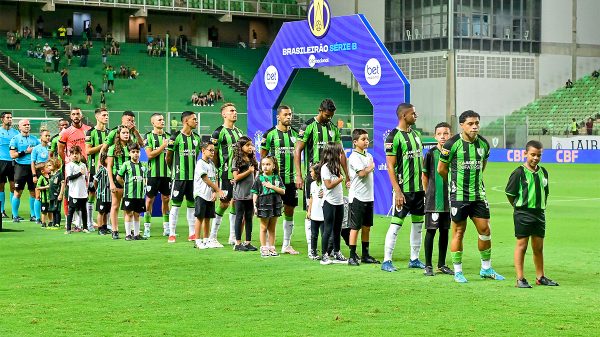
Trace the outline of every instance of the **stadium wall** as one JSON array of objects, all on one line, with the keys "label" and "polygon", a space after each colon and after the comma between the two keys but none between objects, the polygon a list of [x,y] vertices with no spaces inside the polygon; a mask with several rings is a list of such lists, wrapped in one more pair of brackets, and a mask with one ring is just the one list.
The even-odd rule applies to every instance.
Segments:
[{"label": "stadium wall", "polygon": [[[358,13],[364,14],[375,31],[378,36],[383,40],[385,37],[385,0],[358,0]],[[339,16],[355,14],[355,1],[347,0],[335,0],[333,1],[329,1],[333,16]]]}]

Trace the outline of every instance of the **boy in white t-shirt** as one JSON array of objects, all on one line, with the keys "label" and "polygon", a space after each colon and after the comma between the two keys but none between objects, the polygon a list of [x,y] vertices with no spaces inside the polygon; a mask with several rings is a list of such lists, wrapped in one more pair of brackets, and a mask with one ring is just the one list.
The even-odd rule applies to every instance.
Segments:
[{"label": "boy in white t-shirt", "polygon": [[[367,131],[363,129],[355,129],[352,133],[352,138],[354,149],[348,160],[350,182],[349,197],[349,226],[351,230],[349,239],[350,255],[348,261],[348,265],[355,266],[359,266],[359,259],[364,263],[380,263],[369,254],[369,243],[370,229],[373,225],[374,182],[373,170],[375,170],[375,166],[372,155],[367,150],[369,143],[369,137]],[[362,259],[357,255],[356,251],[358,231],[362,229]]]},{"label": "boy in white t-shirt", "polygon": [[85,163],[81,161],[82,159],[81,146],[75,145],[70,148],[70,162],[65,165],[65,178],[68,183],[68,210],[65,234],[70,234],[73,220],[73,216],[75,212],[80,211],[83,224],[83,232],[88,233],[87,214],[87,209],[86,205],[88,196],[87,187],[87,168]]},{"label": "boy in white t-shirt", "polygon": [[310,174],[313,181],[310,186],[310,191],[307,210],[306,217],[311,223],[311,238],[308,256],[310,260],[321,260],[317,250],[317,244],[319,231],[323,232],[323,227],[324,219],[322,206],[323,204],[323,192],[322,183],[320,175],[321,168],[321,164],[317,163],[310,167]]},{"label": "boy in white t-shirt", "polygon": [[224,195],[217,182],[217,170],[212,160],[215,154],[214,145],[211,143],[203,142],[201,146],[202,153],[202,157],[197,163],[194,173],[193,193],[195,201],[195,247],[199,249],[214,248],[224,248],[216,239],[216,232],[214,240],[209,238],[210,219],[215,218],[215,201],[216,197],[222,198]]}]

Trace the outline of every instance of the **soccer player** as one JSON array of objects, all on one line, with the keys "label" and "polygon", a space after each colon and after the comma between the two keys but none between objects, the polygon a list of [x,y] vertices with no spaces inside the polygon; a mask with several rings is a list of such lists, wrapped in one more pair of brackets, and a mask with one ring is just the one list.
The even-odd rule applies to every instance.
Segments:
[{"label": "soccer player", "polygon": [[481,259],[480,277],[498,280],[504,280],[503,276],[497,273],[491,266],[491,233],[489,223],[490,213],[482,176],[490,153],[490,147],[488,141],[479,135],[480,119],[479,114],[471,110],[467,110],[459,116],[459,123],[462,131],[448,140],[442,149],[437,170],[444,180],[448,181],[450,192],[449,197],[452,225],[452,237],[450,250],[455,273],[454,280],[459,283],[467,282],[462,270],[463,240],[466,227],[467,219],[471,218],[479,234],[478,243]]},{"label": "soccer player", "polygon": [[[130,132],[128,133],[130,134],[129,138],[131,142],[136,143],[142,148],[144,145],[143,143],[144,141],[137,128],[135,122],[135,114],[131,111],[123,111],[121,119],[121,126],[124,126],[128,128]],[[116,139],[118,134],[118,125],[110,130],[106,139],[106,142],[103,146],[101,152],[107,152],[110,146],[114,145]]]},{"label": "soccer player", "polygon": [[[304,199],[303,206],[306,211],[307,207],[307,201],[310,197],[310,187],[312,182],[312,178],[308,172],[310,167],[321,160],[323,147],[330,141],[342,143],[339,129],[331,122],[336,110],[335,102],[328,98],[322,101],[319,107],[318,115],[306,121],[300,128],[294,152],[295,182],[297,189],[303,189],[305,192],[303,198]],[[305,219],[305,232],[310,259],[311,245],[311,223],[309,219]],[[348,177],[348,171],[346,157],[341,158],[341,165],[345,176]],[[302,152],[304,152],[304,166],[305,170],[302,171],[301,164]],[[347,182],[345,187],[349,187],[349,182]]]},{"label": "soccer player", "polygon": [[[146,238],[140,235],[140,213],[145,212],[145,190],[147,169],[140,161],[140,146],[136,143],[130,143],[128,146],[130,156],[130,160],[126,162],[121,166],[117,175],[117,180],[124,188],[122,209],[125,213],[125,223],[126,241],[137,240],[146,240]],[[134,234],[132,238],[131,232],[132,226]]]},{"label": "soccer player", "polygon": [[60,133],[64,130],[69,127],[70,124],[68,120],[64,118],[63,118],[58,121],[58,128],[59,132],[51,138],[50,143],[50,156],[53,157],[58,157],[58,143],[60,139]]},{"label": "soccer player", "polygon": [[8,111],[0,112],[0,118],[2,122],[2,126],[0,129],[0,209],[2,214],[2,218],[9,218],[5,211],[6,198],[5,195],[5,184],[8,179],[10,191],[10,200],[12,205],[12,201],[15,188],[13,159],[10,154],[10,143],[13,137],[20,133],[12,127],[12,113]]},{"label": "soccer player", "polygon": [[560,285],[544,275],[543,254],[543,246],[545,234],[545,210],[549,192],[548,173],[546,169],[538,165],[541,160],[543,146],[539,141],[531,140],[526,145],[526,163],[515,169],[510,176],[505,192],[510,203],[515,208],[513,213],[515,236],[517,241],[514,253],[514,261],[517,278],[516,288],[532,288],[524,277],[523,269],[524,259],[530,237],[533,250],[533,258],[536,271],[536,285],[556,286]]},{"label": "soccer player", "polygon": [[169,216],[169,232],[168,243],[176,243],[176,227],[180,208],[184,198],[186,199],[188,228],[189,232],[188,241],[195,241],[195,215],[194,217],[195,205],[193,191],[194,172],[197,158],[201,151],[201,139],[193,130],[197,129],[198,122],[197,117],[194,112],[188,111],[184,111],[181,116],[181,120],[183,124],[182,129],[172,134],[168,144],[166,157],[167,165],[171,167],[173,172],[172,201],[172,205]]},{"label": "soccer player", "polygon": [[446,257],[448,245],[448,237],[451,219],[450,220],[448,193],[448,183],[438,174],[437,169],[441,151],[445,143],[451,136],[451,126],[445,122],[441,122],[434,127],[434,136],[438,143],[428,151],[425,156],[422,179],[424,188],[426,192],[425,203],[425,223],[426,233],[424,246],[426,259],[424,275],[429,276],[434,276],[432,264],[433,244],[436,232],[439,229],[438,250],[438,265],[437,272],[450,275],[455,274],[446,264]]},{"label": "soccer player", "polygon": [[349,227],[351,228],[349,240],[350,254],[348,261],[348,265],[355,266],[359,266],[359,258],[356,252],[356,246],[359,229],[361,230],[362,252],[362,256],[361,261],[366,264],[379,263],[376,259],[369,255],[369,250],[370,230],[373,225],[374,181],[373,173],[375,169],[375,165],[372,155],[367,150],[369,143],[369,137],[367,131],[363,129],[356,129],[352,131],[352,138],[354,146],[354,150],[348,160],[350,187],[348,196],[349,202]]},{"label": "soccer player", "polygon": [[298,196],[296,186],[294,183],[295,174],[294,161],[294,147],[298,136],[297,131],[291,127],[292,113],[290,107],[283,105],[277,109],[277,125],[265,132],[261,141],[261,150],[260,148],[261,159],[269,155],[273,156],[277,162],[279,170],[276,174],[283,180],[285,193],[282,197],[284,208],[283,235],[283,243],[281,253],[295,255],[300,254],[291,245],[291,239],[293,231],[294,223],[293,217],[295,208],[298,204]]},{"label": "soccer player", "polygon": [[150,237],[151,222],[152,216],[152,206],[156,196],[160,191],[162,205],[163,227],[163,236],[169,236],[169,207],[171,183],[170,171],[166,161],[166,155],[170,134],[165,131],[165,119],[162,114],[156,113],[152,115],[150,120],[153,127],[153,130],[145,135],[145,149],[148,159],[148,167],[149,171],[147,176],[146,209],[144,216],[144,238]]},{"label": "soccer player", "polygon": [[[235,105],[231,103],[226,103],[221,106],[221,114],[223,118],[223,124],[214,131],[211,137],[211,142],[215,145],[216,155],[213,162],[219,171],[219,175],[220,187],[225,196],[220,199],[220,203],[215,212],[216,216],[212,223],[210,239],[214,245],[218,246],[222,245],[217,241],[218,230],[221,224],[223,215],[230,205],[233,194],[233,174],[231,171],[231,163],[233,155],[233,146],[243,134],[241,130],[235,126],[237,119],[237,111]],[[230,209],[229,219],[230,227],[229,244],[235,244],[235,206]]]},{"label": "soccer player", "polygon": [[10,156],[15,162],[14,170],[15,190],[12,202],[13,222],[20,222],[18,211],[20,204],[20,199],[23,191],[26,186],[30,194],[30,221],[35,221],[33,212],[35,200],[35,185],[33,181],[33,175],[31,169],[31,153],[34,147],[40,143],[37,137],[29,134],[31,128],[29,119],[23,119],[19,121],[19,127],[20,133],[13,137],[10,143]]},{"label": "soccer player", "polygon": [[406,217],[410,213],[412,222],[410,237],[411,252],[408,267],[424,269],[425,265],[419,260],[420,248],[422,239],[421,235],[424,218],[424,200],[425,196],[421,178],[423,169],[422,164],[423,150],[419,133],[411,128],[416,122],[417,114],[413,105],[408,103],[400,103],[397,108],[396,112],[398,120],[398,126],[390,132],[385,141],[386,160],[388,173],[393,190],[393,206],[394,210],[390,225],[385,238],[384,261],[381,270],[391,272],[398,270],[392,265],[392,256],[395,246],[398,232],[403,224]]},{"label": "soccer player", "polygon": [[108,133],[107,128],[109,113],[105,108],[95,109],[96,126],[86,131],[85,146],[88,157],[87,160],[87,165],[89,174],[88,201],[86,205],[88,213],[88,223],[93,224],[93,205],[96,198],[96,191],[93,178],[95,175],[102,147],[106,141]]}]

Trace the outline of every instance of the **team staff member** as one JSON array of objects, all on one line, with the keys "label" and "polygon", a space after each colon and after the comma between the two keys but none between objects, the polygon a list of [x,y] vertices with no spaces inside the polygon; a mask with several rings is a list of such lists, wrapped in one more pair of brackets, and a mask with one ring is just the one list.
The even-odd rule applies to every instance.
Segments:
[{"label": "team staff member", "polygon": [[[226,103],[221,106],[221,114],[223,118],[223,125],[217,128],[213,133],[211,137],[211,141],[215,146],[216,155],[214,157],[213,161],[219,172],[220,189],[224,192],[225,196],[220,199],[220,203],[215,212],[216,216],[212,224],[210,238],[214,245],[218,246],[222,245],[217,241],[217,236],[218,230],[222,221],[222,216],[230,205],[233,194],[233,184],[232,186],[233,175],[231,171],[231,163],[233,155],[233,146],[243,134],[241,130],[235,126],[237,119],[237,111],[235,105],[231,103]],[[232,207],[229,217],[230,229],[229,244],[235,244],[235,208]]]},{"label": "team staff member", "polygon": [[93,207],[96,197],[96,190],[94,186],[94,178],[97,168],[101,150],[104,143],[106,143],[108,132],[106,128],[108,122],[109,114],[105,108],[95,109],[95,115],[96,123],[95,127],[88,130],[85,135],[85,151],[88,155],[87,162],[87,166],[89,175],[88,180],[88,200],[86,204],[89,224],[93,224]]},{"label": "team staff member", "polygon": [[274,157],[278,164],[279,172],[276,172],[283,181],[285,193],[282,197],[284,207],[283,238],[282,253],[295,255],[300,254],[290,245],[294,224],[293,220],[294,210],[298,203],[298,198],[296,186],[294,183],[295,174],[294,165],[294,145],[297,140],[298,135],[296,130],[291,127],[292,113],[290,107],[283,105],[277,109],[277,125],[265,132],[261,142],[260,154],[263,159],[268,155]]},{"label": "team staff member", "polygon": [[10,189],[10,200],[12,204],[13,195],[15,188],[13,159],[10,154],[10,143],[13,137],[20,133],[12,127],[12,121],[13,117],[11,112],[6,111],[1,113],[0,114],[0,118],[2,121],[2,126],[0,129],[0,209],[2,214],[2,218],[9,218],[5,211],[6,198],[5,195],[5,184],[8,179]]},{"label": "team staff member", "polygon": [[[331,122],[336,110],[335,102],[328,98],[322,101],[319,107],[318,115],[306,121],[301,127],[298,134],[298,139],[295,146],[294,158],[295,174],[296,177],[295,182],[297,189],[304,189],[304,209],[307,209],[307,201],[309,197],[310,188],[312,181],[311,177],[308,173],[308,169],[321,160],[323,147],[329,142],[337,142],[342,143],[339,129]],[[305,219],[305,232],[309,253],[311,245],[310,242],[311,235],[310,224],[310,220]],[[347,161],[346,156],[342,156],[341,160],[341,164],[345,177],[348,177]],[[302,152],[304,152],[305,166],[304,173],[301,168],[301,164]],[[346,181],[346,186],[350,187],[350,182]],[[306,176],[306,181],[302,177]]]},{"label": "team staff member", "polygon": [[154,129],[145,135],[145,149],[148,159],[147,187],[145,204],[146,210],[144,217],[144,238],[150,237],[150,233],[152,212],[152,205],[157,194],[159,191],[161,195],[163,222],[163,236],[169,236],[169,204],[171,192],[171,182],[169,166],[166,160],[167,147],[169,143],[170,134],[165,131],[165,119],[163,115],[156,113],[151,116],[151,122]]},{"label": "team staff member", "polygon": [[[10,157],[15,160],[15,190],[12,202],[13,222],[21,222],[18,213],[22,192],[26,186],[30,194],[30,212],[34,212],[35,194],[35,186],[33,182],[33,175],[31,171],[31,153],[34,147],[40,143],[37,137],[30,135],[30,120],[24,119],[19,121],[19,126],[20,134],[13,137],[10,143]],[[31,213],[30,221],[34,221],[35,216]]]}]

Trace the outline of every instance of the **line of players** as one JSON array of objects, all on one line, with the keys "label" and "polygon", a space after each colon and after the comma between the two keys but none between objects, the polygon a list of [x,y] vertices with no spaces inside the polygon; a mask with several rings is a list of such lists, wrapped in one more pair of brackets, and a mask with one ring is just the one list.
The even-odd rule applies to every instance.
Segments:
[{"label": "line of players", "polygon": [[[219,188],[213,190],[220,199],[218,207],[214,206],[214,217],[208,238],[199,239],[196,223],[198,200],[194,188],[194,175],[199,154],[207,147],[193,131],[198,123],[194,112],[183,112],[181,119],[184,127],[172,135],[166,134],[164,116],[155,113],[151,118],[153,130],[142,137],[135,126],[134,115],[130,110],[123,113],[120,126],[107,131],[108,111],[99,108],[95,114],[97,125],[93,128],[82,125],[80,109],[71,110],[72,125],[61,131],[58,140],[57,154],[68,164],[72,160],[70,150],[79,148],[83,158],[87,158],[87,171],[83,168],[74,174],[91,177],[88,190],[87,219],[82,220],[84,229],[91,223],[92,206],[98,185],[108,185],[110,198],[102,191],[97,204],[99,235],[108,232],[106,215],[109,207],[113,239],[119,239],[117,210],[122,207],[125,212],[126,239],[144,239],[150,236],[151,214],[147,212],[159,191],[162,198],[163,234],[169,237],[168,242],[175,243],[178,214],[185,198],[189,231],[188,239],[205,248],[223,247],[217,240],[217,234],[225,212],[230,208],[230,242],[238,251],[254,250],[247,233],[245,243],[241,242],[242,223],[249,218],[251,223],[252,212],[248,213],[244,198],[234,198],[242,179],[249,175],[241,172],[239,163],[234,163],[235,145],[243,137],[249,141],[249,151],[253,153],[252,142],[236,127],[237,111],[232,103],[222,105],[223,125],[216,129],[211,138],[216,153],[212,158],[218,173]],[[382,271],[397,271],[391,262],[397,234],[407,216],[411,215],[412,222],[410,239],[411,253],[409,267],[425,269],[425,275],[434,275],[431,260],[435,231],[440,230],[438,272],[453,275],[457,282],[466,282],[462,269],[462,244],[467,218],[472,219],[478,231],[482,267],[479,276],[499,280],[505,279],[491,267],[491,237],[489,225],[489,208],[483,186],[482,173],[489,155],[489,143],[479,135],[479,114],[468,110],[459,117],[462,133],[450,138],[450,125],[439,123],[434,130],[439,144],[427,153],[423,168],[422,145],[418,133],[411,128],[417,117],[414,106],[402,103],[397,110],[398,126],[387,135],[385,142],[387,168],[394,194],[394,212],[386,237]],[[291,128],[291,109],[285,105],[278,108],[277,125],[264,133],[260,147],[261,159],[271,155],[279,169],[281,188],[275,190],[282,195],[284,210],[282,253],[299,254],[290,244],[294,225],[293,214],[298,202],[298,189],[304,189],[304,207],[311,198],[324,199],[321,203],[326,232],[332,234],[333,248],[323,244],[323,255],[319,256],[311,240],[315,239],[315,219],[306,218],[305,229],[310,259],[321,259],[322,265],[332,261],[358,265],[360,260],[364,263],[379,263],[369,253],[369,230],[373,223],[373,198],[372,173],[375,168],[372,158],[367,152],[368,136],[365,132],[353,134],[354,156],[360,158],[349,165],[342,151],[339,155],[339,162],[334,171],[332,161],[324,161],[318,167],[320,175],[313,172],[330,144],[341,143],[340,131],[330,122],[336,110],[333,100],[327,99],[320,103],[318,115],[306,121],[298,132]],[[344,237],[351,250],[350,259],[346,260],[340,251],[341,222],[337,194],[345,177],[350,193],[349,233]],[[451,251],[454,273],[445,263],[450,222],[454,224]],[[423,222],[426,226],[426,264],[419,260]],[[145,148],[149,165],[133,169],[130,163],[139,164],[139,150]],[[18,159],[28,155],[29,144],[24,151],[11,145],[11,158]],[[316,195],[310,193],[314,176],[321,176],[322,182]],[[362,229],[362,260],[356,253],[357,233]],[[139,214],[144,212],[144,235],[139,235]],[[104,183],[96,170],[104,166],[107,172]],[[201,213],[212,215],[203,205]],[[255,163],[246,168],[259,170]],[[68,204],[80,210],[80,199],[78,205]],[[301,162],[302,156],[305,160],[303,172]],[[66,175],[70,185],[74,179]],[[14,187],[21,186],[19,178]]]}]

